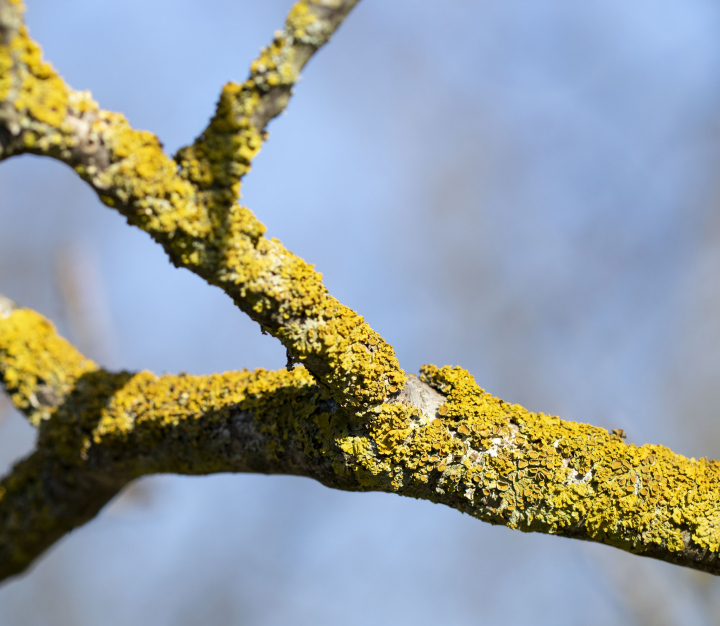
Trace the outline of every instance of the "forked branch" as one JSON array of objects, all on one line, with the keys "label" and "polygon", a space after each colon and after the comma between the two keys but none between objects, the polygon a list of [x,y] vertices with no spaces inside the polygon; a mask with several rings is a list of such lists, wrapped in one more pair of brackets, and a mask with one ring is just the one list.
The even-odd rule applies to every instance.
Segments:
[{"label": "forked branch", "polygon": [[284,108],[303,65],[329,38],[358,0],[302,0],[293,7],[285,27],[254,63],[246,83],[226,85],[208,129],[173,159],[164,154],[155,135],[131,129],[122,115],[101,110],[88,94],[73,91],[45,61],[24,27],[20,0],[0,0],[0,160],[24,153],[46,155],[69,164],[97,192],[101,200],[162,244],[172,261],[220,287],[264,329],[280,339],[292,357],[305,365],[290,372],[246,371],[203,377],[103,371],[58,336],[49,321],[0,297],[0,380],[15,404],[39,430],[37,449],[0,482],[0,579],[20,572],[59,537],[91,518],[130,480],[152,473],[264,472],[306,475],[336,489],[386,491],[442,503],[494,524],[594,541],[716,574],[720,573],[720,462],[684,458],[661,446],[627,446],[618,433],[528,411],[487,394],[464,369],[424,366],[420,379],[404,375],[391,347],[356,314],[329,295],[315,269],[264,234],[264,227],[237,200],[240,182],[264,140],[266,124]]}]

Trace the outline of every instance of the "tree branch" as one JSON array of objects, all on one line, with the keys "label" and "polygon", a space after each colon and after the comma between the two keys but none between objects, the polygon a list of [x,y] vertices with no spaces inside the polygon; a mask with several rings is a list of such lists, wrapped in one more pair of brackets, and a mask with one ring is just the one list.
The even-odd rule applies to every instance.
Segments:
[{"label": "tree branch", "polygon": [[325,44],[359,0],[306,0],[295,5],[288,15],[284,30],[276,32],[274,40],[252,64],[249,78],[241,85],[229,83],[224,87],[215,115],[208,126],[192,145],[181,149],[174,159],[180,164],[181,175],[199,188],[217,196],[211,203],[227,204],[239,196],[240,181],[250,168],[250,164],[266,138],[265,129],[268,123],[285,109],[302,69],[316,51]]},{"label": "tree branch", "polygon": [[[53,357],[59,344],[65,353],[78,355],[80,364],[90,363],[58,336],[49,322],[33,311],[14,308],[9,316],[0,319],[0,381],[12,395],[14,403],[34,417],[37,412],[27,402],[43,379],[36,377],[36,363],[56,363],[58,370],[55,378],[43,371],[46,379],[64,382],[50,386],[55,393],[53,403],[43,407],[43,419],[33,420],[40,426],[36,451],[0,482],[0,579],[23,571],[39,554],[72,529],[92,519],[121,488],[136,477],[157,473],[203,474],[232,471],[313,475],[328,463],[328,459],[305,457],[312,445],[310,417],[340,413],[337,404],[321,391],[305,368],[275,371],[236,372],[204,377],[182,375],[157,377],[150,373],[111,373],[94,367],[62,370],[66,363]],[[18,362],[31,364],[23,370]],[[285,444],[289,437],[292,443],[287,450]],[[23,345],[20,358],[16,346]]]},{"label": "tree branch", "polygon": [[98,368],[93,362],[82,355],[68,342],[57,335],[51,323],[42,316],[31,310],[17,307],[13,302],[0,294],[0,377],[15,406],[28,417],[29,421],[36,427],[62,403],[84,373],[93,371]]},{"label": "tree branch", "polygon": [[[92,518],[126,483],[140,476],[157,473],[206,474],[218,472],[247,472],[309,476],[330,487],[354,491],[386,491],[444,504],[488,522],[530,532],[542,532],[610,544],[628,551],[719,574],[720,516],[716,503],[720,494],[720,462],[684,458],[661,446],[627,446],[618,434],[528,411],[485,393],[464,369],[425,366],[421,379],[411,377],[402,392],[366,423],[359,423],[319,387],[306,369],[225,373],[212,376],[155,376],[148,372],[115,374],[96,369],[81,374],[63,400],[40,425],[37,450],[0,483],[0,578],[20,572],[59,537]],[[0,371],[7,386],[6,338],[16,335],[0,332]],[[49,343],[63,341],[52,334],[50,322],[44,322]],[[28,342],[41,354],[40,343]]]},{"label": "tree branch", "polygon": [[24,571],[36,558],[68,532],[94,518],[106,503],[119,492],[123,484],[106,480],[101,476],[95,476],[88,472],[72,471],[43,450],[35,452],[15,465],[11,474],[0,481],[0,581]]},{"label": "tree branch", "polygon": [[260,143],[265,125],[284,106],[298,73],[311,54],[323,44],[355,3],[341,0],[304,0],[294,6],[284,31],[260,57],[245,85],[228,87],[206,132],[174,161],[165,155],[153,134],[132,130],[121,115],[100,110],[88,94],[71,91],[42,57],[23,26],[20,0],[0,0],[0,160],[24,152],[51,156],[69,164],[112,206],[160,242],[176,265],[186,267],[226,291],[241,308],[284,343],[291,355],[307,365],[290,372],[247,371],[204,377],[111,373],[100,369],[58,336],[46,319],[0,298],[0,378],[15,402],[39,428],[37,450],[0,483],[0,578],[20,572],[60,536],[91,518],[125,484],[138,476],[161,472],[203,474],[222,471],[280,473],[310,476],[329,486],[354,491],[385,491],[442,503],[494,524],[600,542],[719,575],[720,527],[720,464],[715,461],[688,459],[660,446],[627,446],[618,433],[531,412],[484,393],[464,369],[424,366],[421,379],[404,376],[392,349],[360,317],[330,296],[312,267],[263,234],[263,225],[235,201],[238,185]]},{"label": "tree branch", "polygon": [[46,155],[67,163],[96,191],[101,199],[162,244],[175,266],[184,267],[223,289],[235,303],[265,330],[280,339],[294,359],[303,363],[343,406],[360,416],[378,406],[406,380],[391,347],[365,323],[363,318],[328,294],[320,274],[274,239],[265,239],[263,227],[250,211],[236,202],[237,185],[252,155],[257,151],[265,124],[282,109],[298,73],[313,52],[325,42],[358,0],[304,0],[293,6],[284,32],[254,63],[250,79],[241,87],[226,87],[214,119],[192,148],[180,152],[181,166],[164,154],[157,138],[149,132],[132,130],[123,115],[100,110],[87,92],[73,92],[49,65],[42,61],[40,50],[22,24],[22,5],[12,0],[0,0],[0,160],[24,153]]}]

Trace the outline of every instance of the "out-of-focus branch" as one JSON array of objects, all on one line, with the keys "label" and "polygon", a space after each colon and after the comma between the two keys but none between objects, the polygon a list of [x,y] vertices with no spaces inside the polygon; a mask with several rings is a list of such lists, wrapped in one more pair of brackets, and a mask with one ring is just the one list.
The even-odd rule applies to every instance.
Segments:
[{"label": "out-of-focus branch", "polygon": [[9,412],[10,407],[10,403],[2,396],[0,396],[0,427],[1,427]]},{"label": "out-of-focus branch", "polygon": [[114,333],[106,286],[96,257],[93,250],[76,242],[69,242],[58,249],[55,256],[55,278],[63,306],[62,313],[70,328],[70,335],[81,350],[95,360],[107,366],[113,361],[113,341]]},{"label": "out-of-focus branch", "polygon": [[260,144],[266,123],[283,108],[297,75],[310,56],[327,40],[357,1],[353,0],[303,0],[292,7],[285,30],[254,64],[251,77],[243,86],[226,87],[213,122],[193,146],[180,153],[180,165],[165,155],[155,135],[131,129],[122,115],[101,110],[87,92],[73,92],[46,62],[22,23],[22,5],[16,1],[0,0],[0,160],[25,152],[49,156],[69,164],[96,191],[103,202],[124,214],[130,223],[143,229],[164,247],[173,262],[198,274],[211,284],[221,287],[262,328],[280,339],[293,359],[303,363],[343,406],[363,416],[399,390],[405,379],[392,348],[364,322],[363,318],[328,294],[320,274],[273,239],[264,238],[264,228],[249,210],[236,202],[237,184]]},{"label": "out-of-focus branch", "polygon": [[72,345],[57,335],[52,324],[42,316],[31,310],[17,307],[13,302],[0,294],[0,377],[15,406],[26,415],[33,426],[38,426],[43,419],[47,419],[66,398],[82,375],[97,368],[95,364],[81,355]]}]

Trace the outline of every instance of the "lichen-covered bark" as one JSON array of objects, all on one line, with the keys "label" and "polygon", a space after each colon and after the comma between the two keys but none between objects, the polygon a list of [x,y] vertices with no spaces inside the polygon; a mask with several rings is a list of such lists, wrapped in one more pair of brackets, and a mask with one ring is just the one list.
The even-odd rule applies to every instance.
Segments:
[{"label": "lichen-covered bark", "polygon": [[208,126],[192,145],[180,150],[174,159],[180,164],[181,175],[203,190],[208,204],[226,207],[232,204],[239,195],[241,178],[249,171],[251,161],[258,152],[265,138],[265,129],[268,123],[285,109],[301,70],[314,53],[325,44],[346,16],[359,0],[324,1],[320,2],[300,2],[291,9],[283,31],[277,31],[273,41],[252,64],[249,78],[243,84],[229,83],[223,88],[215,115]]},{"label": "lichen-covered bark", "polygon": [[720,545],[719,515],[720,463],[684,458],[661,446],[626,446],[622,434],[531,412],[485,393],[464,369],[424,366],[420,377],[405,377],[390,346],[355,313],[330,296],[312,267],[264,235],[264,227],[237,200],[240,181],[265,138],[265,125],[284,108],[304,63],[331,35],[358,0],[302,0],[292,9],[285,27],[254,63],[246,83],[225,86],[215,116],[199,138],[170,159],[152,134],[131,129],[122,115],[101,110],[88,94],[72,91],[42,57],[23,25],[20,0],[0,0],[0,160],[26,152],[54,157],[70,165],[110,205],[161,243],[173,261],[221,287],[241,308],[284,343],[291,357],[305,365],[290,371],[245,371],[202,377],[103,371],[58,335],[48,320],[0,296],[0,380],[15,404],[39,430],[37,449],[0,482],[0,579],[18,573],[61,536],[92,518],[125,484],[139,476],[156,473],[262,472],[304,475],[339,489],[385,491],[442,503],[494,524],[590,540],[717,574]]},{"label": "lichen-covered bark", "polygon": [[[332,487],[355,491],[378,490],[443,503],[485,521],[529,532],[542,532],[601,542],[633,552],[719,574],[720,518],[716,502],[720,493],[720,462],[684,458],[661,446],[627,446],[619,434],[526,410],[493,397],[477,386],[470,374],[460,368],[425,366],[421,378],[411,377],[402,392],[363,423],[341,408],[304,367],[278,371],[232,372],[211,376],[160,376],[147,372],[114,374],[92,367],[75,376],[72,387],[60,386],[50,415],[41,421],[37,450],[0,484],[0,578],[19,572],[62,535],[92,518],[126,483],[140,476],[157,473],[204,474],[219,472],[254,472],[305,475]],[[51,357],[55,368],[75,367],[77,351],[54,333],[50,323],[32,310],[15,309],[0,321],[0,372],[7,387],[9,371],[17,389],[12,396],[17,407],[34,415],[23,394],[37,393],[37,355],[43,356],[42,341],[61,348]]]},{"label": "lichen-covered bark", "polygon": [[0,0],[0,161],[23,152],[44,155],[66,162],[97,192],[100,198],[163,245],[174,265],[184,267],[223,289],[243,311],[283,342],[292,358],[303,363],[345,408],[361,416],[403,385],[405,378],[392,349],[356,312],[341,304],[327,292],[319,272],[273,239],[264,238],[264,227],[247,208],[238,204],[239,182],[263,142],[267,122],[282,110],[305,62],[331,35],[358,0],[301,0],[291,10],[285,27],[253,64],[250,77],[243,85],[228,84],[223,91],[214,118],[193,145],[180,151],[175,160],[165,154],[156,136],[148,132],[132,130],[123,115],[101,110],[87,92],[72,91],[46,61],[22,23],[22,4]]},{"label": "lichen-covered bark", "polygon": [[15,465],[11,474],[0,482],[0,581],[22,572],[39,555],[70,531],[95,517],[100,511],[121,489],[122,483],[102,475],[97,476],[87,471],[71,471],[60,461],[44,450],[39,450]]},{"label": "lichen-covered bark", "polygon": [[38,426],[43,419],[47,419],[84,373],[98,369],[95,364],[81,355],[74,347],[56,334],[51,323],[40,315],[28,309],[20,309],[11,301],[0,294],[0,373],[5,389],[10,395],[16,407],[23,411],[34,426]]}]

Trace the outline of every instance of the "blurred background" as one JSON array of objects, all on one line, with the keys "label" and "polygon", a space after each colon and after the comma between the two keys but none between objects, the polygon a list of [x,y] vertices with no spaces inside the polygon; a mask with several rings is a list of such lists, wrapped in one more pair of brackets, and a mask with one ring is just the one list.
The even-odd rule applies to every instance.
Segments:
[{"label": "blurred background", "polygon": [[[270,126],[270,137],[243,188],[244,199],[274,236],[321,271],[332,294],[361,313],[395,348],[407,372],[426,363],[463,365],[489,392],[532,409],[608,428],[625,428],[630,443],[662,443],[687,456],[720,458],[720,125],[720,4],[707,0],[508,0],[363,0],[330,44],[310,64],[287,112]],[[115,625],[522,624],[720,624],[720,585],[715,578],[603,547],[493,527],[440,506],[387,495],[336,492],[302,478],[219,475],[197,478],[158,476],[135,483],[93,521],[55,546],[24,576],[0,587],[0,625]],[[160,247],[104,206],[64,164],[25,156],[0,164],[0,292],[49,316],[80,349],[109,368],[204,374],[228,369],[285,366],[284,351],[232,306],[225,296],[186,271],[172,268]],[[155,131],[171,154],[203,130],[224,82],[244,80],[250,62],[282,24],[291,0],[128,0],[121,2],[28,0],[28,25],[49,59],[74,88],[90,89],[104,108],[125,112],[133,127]],[[34,433],[0,396],[0,473],[32,449]]]}]

